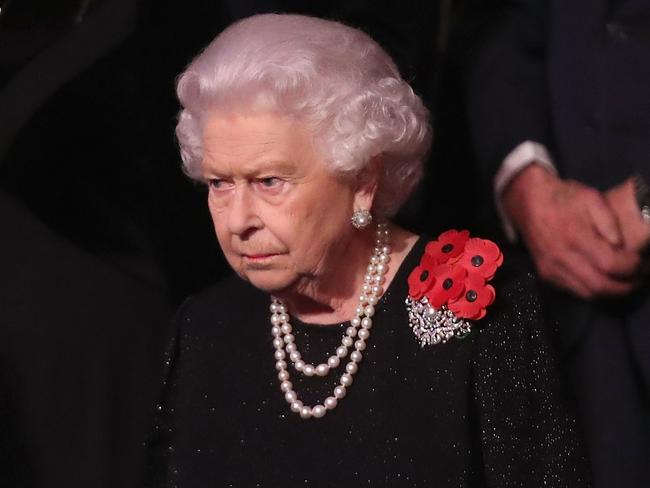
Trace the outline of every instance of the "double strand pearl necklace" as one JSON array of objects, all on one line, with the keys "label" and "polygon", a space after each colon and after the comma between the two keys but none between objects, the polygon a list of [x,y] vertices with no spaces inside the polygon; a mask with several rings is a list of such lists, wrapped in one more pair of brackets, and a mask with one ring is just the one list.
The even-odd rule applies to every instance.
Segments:
[{"label": "double strand pearl necklace", "polygon": [[[276,368],[281,389],[292,412],[299,414],[302,419],[321,418],[330,410],[334,410],[341,399],[346,396],[347,390],[353,382],[353,377],[357,372],[370,334],[375,307],[383,292],[382,286],[385,281],[384,275],[387,271],[391,250],[388,244],[389,233],[387,224],[378,224],[374,251],[370,259],[359,299],[359,304],[355,310],[355,315],[342,338],[341,343],[327,361],[316,366],[303,361],[296,345],[287,307],[280,299],[273,298],[270,306],[273,341],[275,352]],[[349,361],[345,366],[345,372],[340,376],[339,383],[334,389],[332,396],[327,397],[323,403],[312,406],[305,406],[293,389],[286,359],[288,358],[297,372],[309,377],[314,375],[324,377],[336,369],[352,347],[355,349],[350,353]]]}]

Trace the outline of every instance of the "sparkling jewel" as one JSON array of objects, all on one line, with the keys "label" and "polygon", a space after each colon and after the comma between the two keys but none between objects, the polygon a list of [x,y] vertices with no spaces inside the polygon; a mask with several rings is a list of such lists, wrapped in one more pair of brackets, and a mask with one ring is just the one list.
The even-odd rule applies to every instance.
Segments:
[{"label": "sparkling jewel", "polygon": [[[270,321],[272,329],[275,363],[281,390],[292,412],[299,414],[302,419],[321,418],[329,411],[334,409],[347,394],[347,389],[353,382],[353,377],[358,371],[363,355],[372,325],[372,316],[376,313],[375,306],[383,292],[382,285],[385,281],[385,275],[388,270],[391,249],[388,243],[389,232],[386,224],[378,224],[374,252],[366,269],[364,280],[355,313],[341,340],[341,345],[336,348],[335,354],[330,356],[326,362],[315,365],[307,363],[303,360],[295,342],[287,306],[279,300],[274,298],[269,308],[271,313]],[[289,375],[287,360],[290,360],[297,372],[309,376],[325,377],[333,370],[340,366],[342,358],[346,357],[351,347],[355,348],[350,354],[350,359],[345,366],[345,372],[341,374],[338,385],[334,388],[332,396],[327,397],[323,403],[312,406],[304,405],[293,388]]]}]

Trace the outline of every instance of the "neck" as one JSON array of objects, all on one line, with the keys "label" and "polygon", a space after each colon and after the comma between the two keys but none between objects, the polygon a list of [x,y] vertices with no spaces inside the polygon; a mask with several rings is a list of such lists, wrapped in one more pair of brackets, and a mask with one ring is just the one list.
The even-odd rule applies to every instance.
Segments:
[{"label": "neck", "polygon": [[[335,265],[330,266],[326,273],[321,277],[311,280],[306,284],[291,291],[275,295],[286,303],[291,314],[304,322],[318,324],[327,324],[338,323],[349,320],[354,316],[370,257],[375,245],[375,226],[358,232],[348,245],[337,254]],[[417,239],[415,235],[391,225],[389,243],[393,250],[385,282],[382,286],[384,290],[389,286],[400,264]]]}]

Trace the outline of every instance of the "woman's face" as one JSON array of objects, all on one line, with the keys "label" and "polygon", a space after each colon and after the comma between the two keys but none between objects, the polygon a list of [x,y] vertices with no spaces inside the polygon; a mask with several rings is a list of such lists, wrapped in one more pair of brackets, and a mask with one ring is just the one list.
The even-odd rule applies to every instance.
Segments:
[{"label": "woman's face", "polygon": [[239,275],[261,289],[271,292],[278,292],[300,288],[323,279],[345,263],[345,250],[355,234],[349,220],[354,209],[371,207],[373,191],[360,188],[328,171],[322,157],[313,145],[311,136],[306,128],[285,118],[271,114],[255,115],[236,115],[212,113],[204,125],[202,173],[209,186],[208,203],[218,240],[228,262]]}]

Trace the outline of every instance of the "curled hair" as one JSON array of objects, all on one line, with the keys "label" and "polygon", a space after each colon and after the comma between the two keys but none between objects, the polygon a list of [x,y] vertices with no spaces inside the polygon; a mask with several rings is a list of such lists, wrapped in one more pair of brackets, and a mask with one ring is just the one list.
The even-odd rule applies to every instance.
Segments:
[{"label": "curled hair", "polygon": [[202,154],[201,139],[202,120],[213,109],[232,111],[266,109],[305,123],[310,127],[321,152],[333,170],[349,177],[357,176],[376,157],[380,157],[382,169],[373,210],[379,216],[392,216],[411,193],[422,175],[422,163],[430,145],[431,135],[427,111],[420,99],[401,77],[395,64],[384,50],[365,33],[337,22],[298,15],[265,14],[247,18],[228,27],[193,60],[177,81],[177,94],[182,105],[176,130],[185,171],[191,177],[200,179]]}]

